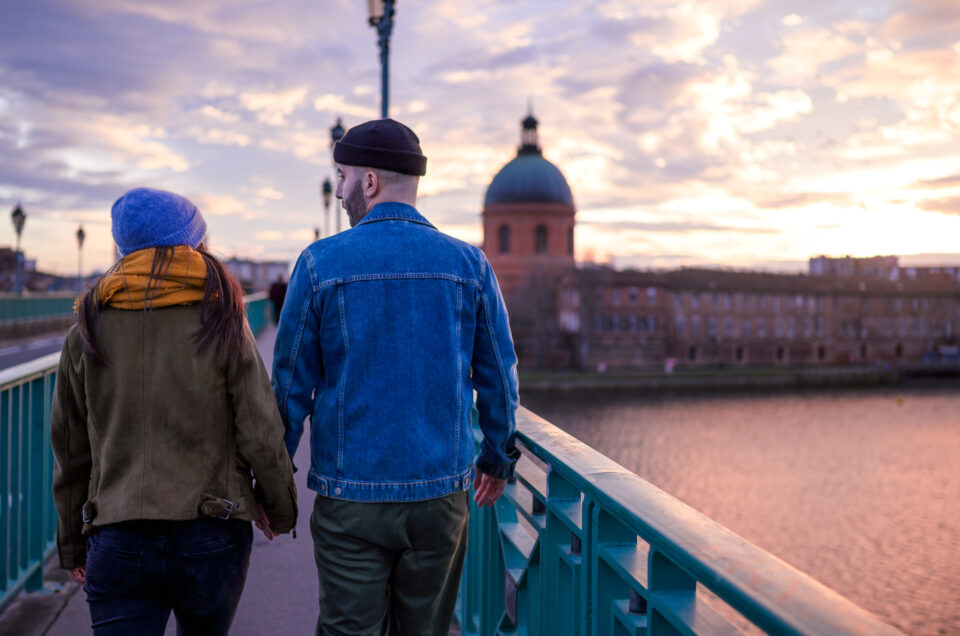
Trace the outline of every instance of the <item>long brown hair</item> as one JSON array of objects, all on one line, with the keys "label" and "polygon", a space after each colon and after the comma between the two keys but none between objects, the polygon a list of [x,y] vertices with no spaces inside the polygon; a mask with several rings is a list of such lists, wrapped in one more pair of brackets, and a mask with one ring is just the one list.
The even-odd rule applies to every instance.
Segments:
[{"label": "long brown hair", "polygon": [[[204,259],[207,273],[204,295],[200,303],[201,326],[193,337],[199,355],[213,344],[216,357],[224,361],[232,354],[239,355],[243,345],[245,316],[242,297],[243,293],[239,283],[226,270],[220,261],[206,250],[202,242],[196,249]],[[85,354],[97,365],[107,365],[107,358],[100,344],[102,327],[100,313],[105,305],[100,300],[98,291],[100,282],[120,267],[119,261],[107,271],[80,300],[78,311],[78,324],[84,344]],[[161,246],[154,248],[154,257],[149,276],[144,310],[153,309],[153,300],[159,283],[165,276],[173,261],[174,246]]]}]

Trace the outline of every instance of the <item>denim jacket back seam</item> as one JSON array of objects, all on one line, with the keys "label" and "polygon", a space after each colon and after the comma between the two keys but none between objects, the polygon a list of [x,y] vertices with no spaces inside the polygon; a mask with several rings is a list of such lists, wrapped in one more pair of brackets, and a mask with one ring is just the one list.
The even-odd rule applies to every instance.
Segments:
[{"label": "denim jacket back seam", "polygon": [[318,281],[314,289],[317,292],[328,287],[358,282],[391,280],[438,279],[469,285],[481,290],[482,284],[480,280],[438,272],[409,272],[407,273],[383,273],[354,275]]},{"label": "denim jacket back seam", "polygon": [[[463,298],[463,285],[458,283],[457,289],[456,316],[457,314],[456,327],[457,357],[457,375],[454,389],[455,387],[457,398],[457,407],[456,412],[457,422],[461,421],[463,413],[463,399],[462,380],[463,376],[462,357],[462,320]],[[455,472],[459,459],[460,425],[453,427],[455,428],[454,451],[451,456],[452,464],[452,468]]]},{"label": "denim jacket back seam", "polygon": [[350,343],[345,314],[343,286],[338,286],[338,309],[345,352],[343,370],[338,380],[339,385],[338,398],[338,439],[337,462],[337,479],[341,478],[343,474],[343,459],[345,439],[344,411],[345,407],[345,386],[349,371],[350,355]]}]

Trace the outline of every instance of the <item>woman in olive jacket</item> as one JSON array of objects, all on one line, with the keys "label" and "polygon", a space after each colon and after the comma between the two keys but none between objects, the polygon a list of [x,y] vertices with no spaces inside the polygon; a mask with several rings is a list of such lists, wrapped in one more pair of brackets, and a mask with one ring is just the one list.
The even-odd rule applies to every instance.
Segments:
[{"label": "woman in olive jacket", "polygon": [[283,445],[283,428],[268,377],[244,315],[240,288],[204,246],[205,222],[196,207],[182,196],[141,187],[123,195],[112,207],[112,232],[122,258],[78,303],[78,323],[66,336],[57,373],[51,427],[55,466],[53,489],[58,515],[58,546],[61,565],[84,584],[95,634],[162,634],[172,610],[183,634],[227,634],[247,575],[254,520],[268,538],[294,528],[297,512],[291,461]]}]

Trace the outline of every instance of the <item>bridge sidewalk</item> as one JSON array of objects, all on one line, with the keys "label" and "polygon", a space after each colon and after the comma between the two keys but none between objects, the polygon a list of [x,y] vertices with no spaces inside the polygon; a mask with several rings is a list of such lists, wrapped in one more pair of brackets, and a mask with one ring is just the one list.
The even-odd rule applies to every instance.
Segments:
[{"label": "bridge sidewalk", "polygon": [[[235,636],[249,636],[276,633],[313,635],[318,614],[318,589],[309,524],[309,518],[315,494],[306,487],[307,468],[309,464],[309,444],[301,443],[294,461],[300,469],[295,475],[299,498],[299,515],[296,540],[286,534],[269,543],[256,529],[248,577],[231,633]],[[53,562],[47,569],[46,588],[43,593],[24,593],[0,615],[0,636],[86,636],[92,634],[84,592]],[[260,350],[267,368],[271,368],[275,329],[271,324],[262,333],[258,339]],[[169,620],[165,636],[176,635],[175,620]]]}]

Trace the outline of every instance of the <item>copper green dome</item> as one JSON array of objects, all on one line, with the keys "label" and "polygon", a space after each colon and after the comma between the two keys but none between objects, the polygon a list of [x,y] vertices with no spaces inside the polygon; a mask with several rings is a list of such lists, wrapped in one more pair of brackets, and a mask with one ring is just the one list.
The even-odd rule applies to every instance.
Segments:
[{"label": "copper green dome", "polygon": [[485,206],[503,203],[557,203],[573,206],[572,193],[566,180],[558,168],[543,157],[537,139],[537,121],[531,113],[522,122],[522,142],[516,157],[505,165],[495,176],[487,190],[484,203]]}]

